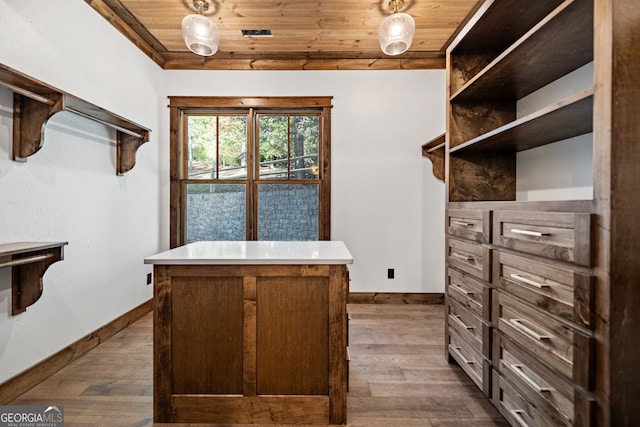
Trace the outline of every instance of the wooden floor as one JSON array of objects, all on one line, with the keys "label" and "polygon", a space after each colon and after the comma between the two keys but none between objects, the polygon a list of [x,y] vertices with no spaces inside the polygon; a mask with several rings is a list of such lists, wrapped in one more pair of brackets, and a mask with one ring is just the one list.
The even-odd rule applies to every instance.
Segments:
[{"label": "wooden floor", "polygon": [[[379,305],[355,304],[348,307],[351,314],[350,331],[350,390],[348,396],[348,426],[357,427],[469,426],[483,427],[508,425],[496,410],[456,365],[449,365],[444,358],[443,305]],[[11,403],[13,405],[64,405],[65,426],[160,426],[152,422],[152,318],[149,314]]]}]

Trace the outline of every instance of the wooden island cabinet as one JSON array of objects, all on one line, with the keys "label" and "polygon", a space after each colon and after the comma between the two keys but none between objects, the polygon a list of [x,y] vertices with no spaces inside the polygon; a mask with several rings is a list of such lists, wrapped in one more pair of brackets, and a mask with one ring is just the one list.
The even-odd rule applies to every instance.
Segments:
[{"label": "wooden island cabinet", "polygon": [[348,291],[348,264],[352,264],[352,258],[344,243],[332,241],[297,242],[196,242],[146,258],[145,263],[154,264],[154,423],[289,424],[346,424],[347,342],[346,306]]}]

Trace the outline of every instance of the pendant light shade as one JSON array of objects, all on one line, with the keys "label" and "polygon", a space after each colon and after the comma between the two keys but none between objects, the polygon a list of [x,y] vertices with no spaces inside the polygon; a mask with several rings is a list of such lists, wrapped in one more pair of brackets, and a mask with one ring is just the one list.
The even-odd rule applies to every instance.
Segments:
[{"label": "pendant light shade", "polygon": [[216,53],[220,39],[220,34],[217,25],[202,13],[208,9],[208,3],[202,0],[195,0],[194,5],[198,10],[198,14],[192,14],[185,16],[182,22],[182,33],[186,45],[192,52],[202,56],[210,56]]},{"label": "pendant light shade", "polygon": [[398,55],[408,50],[412,42],[415,30],[415,21],[409,14],[397,12],[398,8],[402,6],[403,2],[401,1],[392,0],[389,5],[395,12],[383,20],[379,27],[378,33],[381,50],[388,55]]}]

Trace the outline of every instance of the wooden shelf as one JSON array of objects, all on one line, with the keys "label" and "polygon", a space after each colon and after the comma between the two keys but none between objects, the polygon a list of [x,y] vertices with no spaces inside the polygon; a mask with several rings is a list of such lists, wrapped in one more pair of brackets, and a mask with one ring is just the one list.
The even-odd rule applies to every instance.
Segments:
[{"label": "wooden shelf", "polygon": [[493,52],[499,53],[506,49],[557,7],[562,4],[564,0],[546,0],[526,3],[519,0],[501,0],[497,2],[485,3],[459,34],[458,39],[451,44],[455,47],[455,54],[459,55],[464,53]]},{"label": "wooden shelf", "polygon": [[14,92],[14,122],[13,145],[13,160],[24,161],[42,148],[44,141],[44,127],[49,119],[58,112],[65,111],[73,113],[116,129],[117,133],[116,174],[121,175],[134,168],[136,160],[136,152],[141,145],[148,141],[150,130],[100,107],[57,89],[10,68],[0,64],[0,85]]},{"label": "wooden shelf", "polygon": [[0,244],[0,268],[8,267],[12,268],[12,316],[23,312],[40,298],[43,290],[43,276],[50,265],[63,259],[63,248],[69,242],[20,242],[16,243]]},{"label": "wooden shelf", "polygon": [[518,152],[541,146],[591,132],[593,128],[593,90],[587,90],[521,118],[450,149],[451,156],[475,151],[492,152]]},{"label": "wooden shelf", "polygon": [[[554,10],[459,89],[450,98],[451,102],[458,102],[474,100],[512,100],[519,99],[593,60],[593,4],[587,1],[567,1]],[[511,17],[503,15],[506,23]]]},{"label": "wooden shelf", "polygon": [[422,156],[427,157],[431,160],[432,164],[433,173],[436,178],[444,182],[445,166],[444,158],[445,150],[445,135],[444,133],[422,145]]}]

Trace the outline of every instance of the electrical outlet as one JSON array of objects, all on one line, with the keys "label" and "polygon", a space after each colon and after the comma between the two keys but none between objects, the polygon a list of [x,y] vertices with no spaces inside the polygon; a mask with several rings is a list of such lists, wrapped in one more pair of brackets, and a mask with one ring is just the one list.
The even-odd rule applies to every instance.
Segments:
[{"label": "electrical outlet", "polygon": [[149,285],[152,284],[152,273],[148,273],[147,276],[147,283],[145,284]]},{"label": "electrical outlet", "polygon": [[394,279],[395,272],[393,268],[389,268],[388,271],[388,279]]}]

